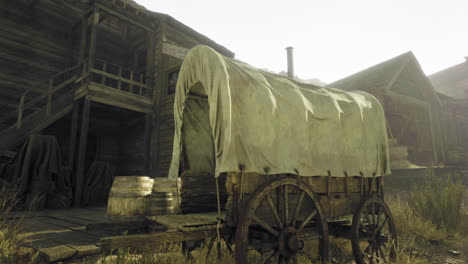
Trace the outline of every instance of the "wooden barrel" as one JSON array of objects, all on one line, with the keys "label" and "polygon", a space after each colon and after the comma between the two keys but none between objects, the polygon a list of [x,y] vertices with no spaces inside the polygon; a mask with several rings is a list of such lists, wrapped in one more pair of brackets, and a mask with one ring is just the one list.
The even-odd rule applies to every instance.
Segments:
[{"label": "wooden barrel", "polygon": [[154,192],[146,198],[148,198],[147,212],[147,216],[154,216],[170,214],[174,213],[173,198],[173,194],[170,192]]},{"label": "wooden barrel", "polygon": [[172,202],[173,212],[178,212],[180,207],[180,194],[181,182],[180,178],[176,179],[172,179],[165,177],[156,177],[155,179],[154,177],[154,182],[152,192],[153,194],[158,193],[171,193],[172,195]]},{"label": "wooden barrel", "polygon": [[146,196],[152,193],[151,192],[154,180],[146,176],[117,176],[114,180],[109,196],[107,213],[109,218],[112,222],[123,222],[144,220],[146,212],[147,204]]}]

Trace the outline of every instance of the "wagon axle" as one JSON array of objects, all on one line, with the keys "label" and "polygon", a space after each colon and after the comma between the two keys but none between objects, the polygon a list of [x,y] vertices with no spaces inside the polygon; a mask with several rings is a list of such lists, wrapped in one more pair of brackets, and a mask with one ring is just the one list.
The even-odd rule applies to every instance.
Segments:
[{"label": "wagon axle", "polygon": [[294,255],[299,252],[299,251],[304,249],[304,241],[299,238],[297,234],[296,229],[293,227],[287,227],[280,233],[279,240],[279,246],[280,252],[282,256],[288,258]]}]

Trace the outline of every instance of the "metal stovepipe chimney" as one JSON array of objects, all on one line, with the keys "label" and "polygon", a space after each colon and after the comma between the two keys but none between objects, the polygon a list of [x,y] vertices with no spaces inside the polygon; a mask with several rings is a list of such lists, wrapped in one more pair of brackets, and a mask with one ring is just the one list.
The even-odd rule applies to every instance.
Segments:
[{"label": "metal stovepipe chimney", "polygon": [[290,46],[286,48],[287,52],[287,76],[292,79],[294,79],[294,64],[293,51],[293,47]]}]

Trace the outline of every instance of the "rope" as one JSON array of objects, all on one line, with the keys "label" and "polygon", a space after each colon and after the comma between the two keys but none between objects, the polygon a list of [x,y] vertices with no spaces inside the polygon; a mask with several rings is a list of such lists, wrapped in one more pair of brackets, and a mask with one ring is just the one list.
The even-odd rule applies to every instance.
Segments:
[{"label": "rope", "polygon": [[385,117],[386,126],[389,133],[391,139],[394,139],[393,134],[391,130],[390,126],[387,119]]},{"label": "rope", "polygon": [[220,198],[219,185],[219,179],[220,178],[216,177],[216,186],[217,204],[218,215],[217,218],[217,228],[216,226],[217,240],[219,244],[221,242],[220,227],[222,219],[221,218]]},{"label": "rope", "polygon": [[177,212],[180,213],[181,213],[180,199],[179,195],[180,196],[179,186],[178,182],[179,184],[179,179],[181,178],[177,177],[176,180],[176,197],[177,209],[178,207]]},{"label": "rope", "polygon": [[242,203],[244,199],[244,177],[242,168],[241,167],[241,172],[240,176],[241,180],[240,193],[240,199]]}]

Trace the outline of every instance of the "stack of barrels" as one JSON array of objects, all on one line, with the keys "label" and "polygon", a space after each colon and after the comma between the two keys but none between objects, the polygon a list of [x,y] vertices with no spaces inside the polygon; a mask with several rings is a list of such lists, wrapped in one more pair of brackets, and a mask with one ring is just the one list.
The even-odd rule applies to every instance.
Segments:
[{"label": "stack of barrels", "polygon": [[167,178],[159,177],[152,179],[146,176],[117,176],[114,180],[109,196],[107,213],[109,218],[112,222],[123,222],[142,221],[146,219],[154,220],[153,218],[159,215],[171,214],[179,211],[179,197],[180,179],[176,180]]}]

